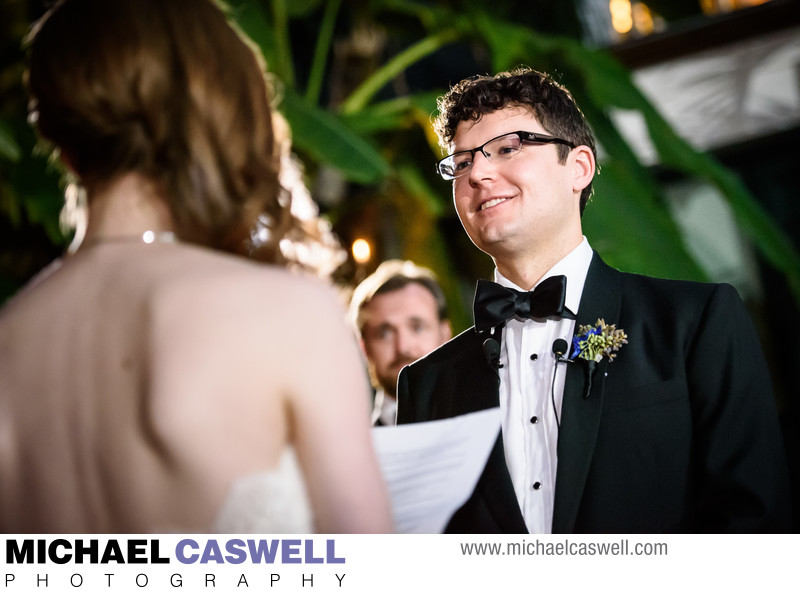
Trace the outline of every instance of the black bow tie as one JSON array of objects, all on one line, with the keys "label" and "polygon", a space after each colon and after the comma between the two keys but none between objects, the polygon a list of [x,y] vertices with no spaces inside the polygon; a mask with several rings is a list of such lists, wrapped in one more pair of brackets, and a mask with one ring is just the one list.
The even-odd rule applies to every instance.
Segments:
[{"label": "black bow tie", "polygon": [[488,330],[515,316],[526,318],[543,318],[554,316],[576,318],[564,305],[566,293],[566,278],[563,274],[545,279],[532,292],[521,292],[490,281],[478,280],[474,303],[475,326],[478,331]]}]

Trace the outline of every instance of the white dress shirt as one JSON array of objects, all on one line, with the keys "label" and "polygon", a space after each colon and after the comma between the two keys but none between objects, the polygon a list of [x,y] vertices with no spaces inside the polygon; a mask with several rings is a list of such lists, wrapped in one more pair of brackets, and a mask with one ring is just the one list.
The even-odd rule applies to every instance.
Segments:
[{"label": "white dress shirt", "polygon": [[[567,364],[557,364],[552,349],[554,341],[561,338],[571,343],[575,323],[572,319],[552,317],[544,320],[523,319],[515,317],[506,322],[502,335],[500,379],[500,404],[505,457],[524,520],[530,533],[551,533],[557,463],[558,428]],[[576,315],[593,252],[585,236],[581,244],[550,269],[540,280],[557,275],[565,275],[567,279],[565,306]],[[504,286],[523,291],[495,270],[495,281]]]},{"label": "white dress shirt", "polygon": [[378,388],[375,393],[373,409],[371,419],[372,426],[379,424],[386,426],[391,426],[396,424],[397,406],[397,401],[396,397],[387,394],[383,388]]}]

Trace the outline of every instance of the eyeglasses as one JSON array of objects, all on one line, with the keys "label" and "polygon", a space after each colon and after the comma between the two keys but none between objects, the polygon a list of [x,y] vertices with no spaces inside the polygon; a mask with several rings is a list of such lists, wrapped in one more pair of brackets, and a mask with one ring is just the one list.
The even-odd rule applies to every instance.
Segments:
[{"label": "eyeglasses", "polygon": [[531,144],[540,144],[557,143],[566,145],[571,148],[575,148],[574,144],[568,140],[534,132],[516,131],[499,136],[488,141],[482,145],[470,150],[460,151],[445,157],[437,162],[436,167],[437,173],[445,180],[452,180],[468,173],[473,165],[475,153],[480,152],[489,160],[505,161],[514,157],[526,143]]}]

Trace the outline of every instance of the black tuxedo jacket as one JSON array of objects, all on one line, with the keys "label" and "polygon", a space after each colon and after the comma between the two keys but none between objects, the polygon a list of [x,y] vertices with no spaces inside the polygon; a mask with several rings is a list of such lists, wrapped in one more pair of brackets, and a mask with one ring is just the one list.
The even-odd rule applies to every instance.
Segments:
[{"label": "black tuxedo jacket", "polygon": [[[790,531],[788,478],[781,436],[768,372],[751,319],[734,289],[728,285],[664,280],[619,272],[604,264],[596,253],[589,269],[575,325],[594,325],[599,317],[625,331],[629,339],[613,362],[598,362],[589,397],[584,398],[587,364],[579,360],[568,365],[562,407],[552,533],[764,532]],[[486,360],[482,345],[488,335],[469,329],[401,372],[398,384],[398,424],[439,419],[499,406],[499,376]],[[454,515],[445,531],[463,533],[527,533],[506,465],[501,434],[471,498]]]}]

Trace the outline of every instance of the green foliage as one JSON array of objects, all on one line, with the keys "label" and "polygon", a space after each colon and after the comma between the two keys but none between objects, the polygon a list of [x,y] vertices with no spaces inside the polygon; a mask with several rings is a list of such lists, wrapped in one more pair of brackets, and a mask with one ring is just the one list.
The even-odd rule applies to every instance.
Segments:
[{"label": "green foliage", "polygon": [[314,106],[289,89],[285,89],[279,107],[291,125],[293,140],[296,148],[304,151],[316,161],[330,165],[337,169],[349,180],[360,183],[369,183],[376,182],[390,173],[389,166],[376,148],[372,146],[369,140],[350,129],[345,121],[334,114]]},{"label": "green foliage", "polygon": [[21,227],[28,225],[41,228],[52,244],[61,245],[65,243],[65,238],[61,231],[59,223],[59,215],[62,203],[62,196],[59,186],[61,172],[56,164],[49,161],[46,155],[38,148],[33,131],[27,124],[23,117],[6,123],[0,122],[0,143],[7,146],[0,154],[0,214],[8,220],[13,227]]},{"label": "green foliage", "polygon": [[22,152],[11,131],[10,127],[0,118],[0,159],[4,159],[13,163],[19,162]]}]

